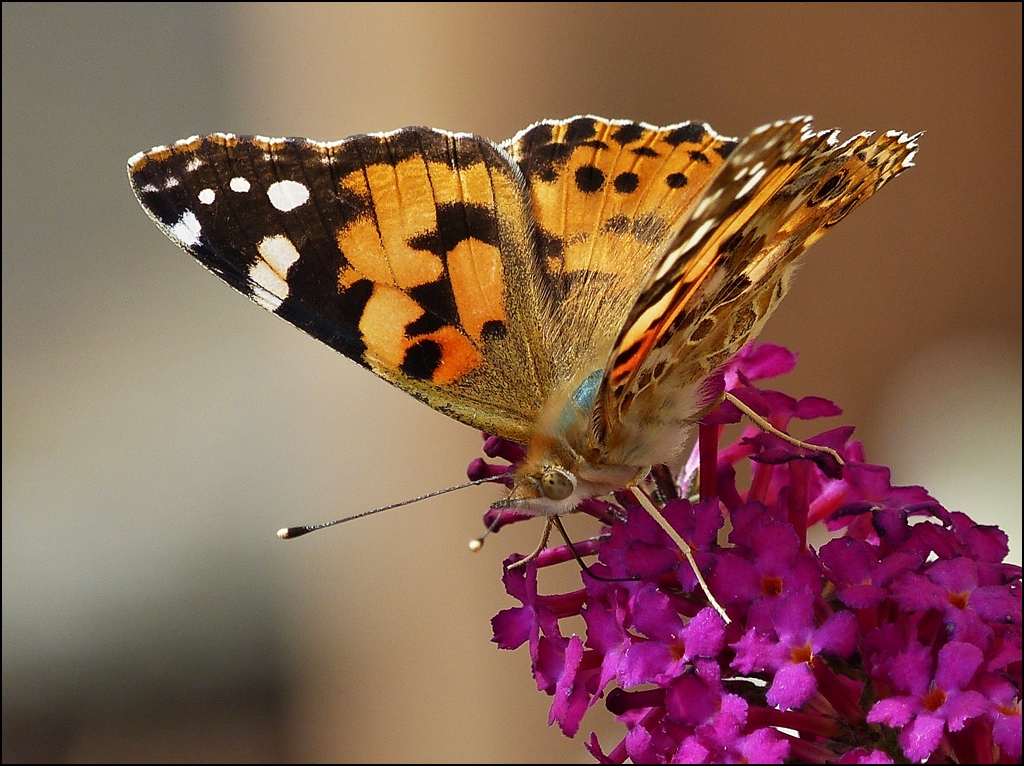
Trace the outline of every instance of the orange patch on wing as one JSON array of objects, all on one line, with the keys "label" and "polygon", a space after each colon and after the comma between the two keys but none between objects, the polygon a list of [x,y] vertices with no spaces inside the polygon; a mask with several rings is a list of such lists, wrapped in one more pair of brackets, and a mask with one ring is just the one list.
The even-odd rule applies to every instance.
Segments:
[{"label": "orange patch on wing", "polygon": [[431,378],[434,384],[446,384],[458,380],[480,364],[482,357],[470,341],[453,326],[443,327],[429,334],[409,338],[405,331],[405,327],[421,317],[424,312],[418,303],[400,290],[384,285],[376,285],[360,319],[359,328],[366,346],[367,356],[377,360],[386,368],[392,370],[400,369],[409,348],[423,340],[432,340],[441,347],[441,359]]},{"label": "orange patch on wing", "polygon": [[635,249],[635,242],[628,234],[613,232],[599,232],[593,236],[581,241],[570,242],[564,249],[564,270],[568,273],[583,271],[588,272],[616,274],[620,271],[629,249]]},{"label": "orange patch on wing", "polygon": [[500,253],[497,248],[475,239],[461,241],[448,255],[449,274],[462,327],[477,341],[481,341],[484,325],[489,321],[506,321],[504,298],[503,270]]},{"label": "orange patch on wing", "polygon": [[433,186],[434,197],[438,203],[462,202],[490,207],[494,204],[490,175],[484,163],[478,162],[455,171],[450,166],[440,163],[429,163],[427,167]]},{"label": "orange patch on wing", "polygon": [[397,369],[403,361],[409,342],[404,328],[424,314],[423,309],[407,295],[399,290],[383,285],[376,285],[359,321],[359,328],[367,347],[367,353],[392,369]]},{"label": "orange patch on wing", "polygon": [[[405,289],[435,281],[443,271],[442,261],[431,252],[410,247],[408,243],[414,236],[437,229],[436,208],[429,176],[423,161],[411,159],[394,166],[383,164],[368,165],[364,173],[353,173],[342,180],[342,186],[360,195],[369,196],[373,204],[374,218],[361,218],[337,232],[337,244],[353,268],[372,281]],[[339,282],[347,281],[344,275],[339,275]]]},{"label": "orange patch on wing", "polygon": [[448,326],[424,336],[418,336],[416,340],[428,339],[437,342],[441,348],[441,361],[431,377],[431,382],[440,385],[450,384],[462,378],[478,366],[482,359],[480,354],[470,341],[455,328]]},{"label": "orange patch on wing", "polygon": [[366,166],[365,173],[371,197],[385,247],[390,248],[406,247],[405,241],[410,235],[436,229],[436,211],[434,194],[426,164],[418,157],[412,157],[394,166],[387,164],[377,164]]}]

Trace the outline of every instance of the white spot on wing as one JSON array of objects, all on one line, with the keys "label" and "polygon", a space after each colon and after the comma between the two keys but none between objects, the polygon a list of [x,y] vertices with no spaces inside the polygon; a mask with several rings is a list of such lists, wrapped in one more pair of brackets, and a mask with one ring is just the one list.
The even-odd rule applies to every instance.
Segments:
[{"label": "white spot on wing", "polygon": [[743,198],[753,190],[766,174],[766,171],[763,166],[763,163],[757,163],[761,166],[757,171],[753,173],[751,177],[741,190],[735,195],[737,199]]},{"label": "white spot on wing", "polygon": [[703,222],[692,235],[678,250],[679,254],[683,255],[696,246],[705,237],[707,233],[717,225],[717,220],[713,219],[708,219]]},{"label": "white spot on wing", "polygon": [[244,193],[249,191],[251,187],[250,182],[246,179],[242,177],[233,177],[229,183],[229,187],[233,192]]},{"label": "white spot on wing", "polygon": [[259,252],[262,258],[280,274],[285,275],[290,267],[297,261],[300,255],[291,240],[286,235],[274,235],[263,238],[257,246]]},{"label": "white spot on wing", "polygon": [[[251,294],[252,299],[260,306],[274,313],[283,302],[282,298],[263,288],[259,283]],[[258,267],[254,267],[249,276],[255,281],[257,277],[263,275],[257,275]],[[259,265],[265,266],[264,263]]]},{"label": "white spot on wing", "polygon": [[208,188],[199,191],[198,198],[201,203],[208,206],[214,202],[216,195],[215,190]]},{"label": "white spot on wing", "polygon": [[200,223],[194,213],[190,210],[186,210],[180,219],[167,230],[170,236],[184,245],[191,247],[199,244],[202,232],[202,228]]},{"label": "white spot on wing", "polygon": [[196,157],[192,157],[186,164],[186,170],[192,172],[203,166],[204,162],[200,158]]},{"label": "white spot on wing", "polygon": [[724,187],[720,187],[712,192],[705,194],[694,211],[693,218],[698,218],[703,215],[711,205],[715,203],[724,191]]},{"label": "white spot on wing", "polygon": [[274,312],[288,296],[289,292],[286,276],[289,269],[299,258],[299,253],[290,239],[283,235],[275,235],[264,238],[256,247],[262,259],[253,265],[249,272],[249,278],[264,291],[254,291],[253,296],[257,303]]},{"label": "white spot on wing", "polygon": [[274,183],[268,189],[267,194],[274,207],[283,212],[288,212],[305,203],[309,198],[309,190],[305,185],[291,180],[283,180]]}]

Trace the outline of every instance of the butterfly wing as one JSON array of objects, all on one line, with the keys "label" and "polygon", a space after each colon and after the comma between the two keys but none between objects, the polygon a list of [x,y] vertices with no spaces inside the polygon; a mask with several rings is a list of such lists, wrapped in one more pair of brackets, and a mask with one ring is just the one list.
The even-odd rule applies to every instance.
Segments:
[{"label": "butterfly wing", "polygon": [[701,408],[701,383],[758,333],[785,293],[797,259],[806,248],[893,177],[912,164],[916,137],[893,131],[873,140],[870,134],[859,134],[840,146],[833,131],[811,132],[808,117],[762,127],[738,146],[702,194],[679,231],[653,267],[616,340],[603,377],[594,412],[593,432],[609,462],[643,465],[667,461],[678,448],[679,429]]},{"label": "butterfly wing", "polygon": [[614,341],[649,272],[684,218],[684,213],[700,195],[737,142],[717,135],[706,125],[690,122],[661,128],[639,123],[582,116],[562,121],[545,121],[529,127],[502,145],[519,166],[527,182],[538,270],[542,285],[544,329],[554,356],[557,382],[574,389],[579,377],[602,368]]},{"label": "butterfly wing", "polygon": [[394,133],[355,137],[334,143],[215,134],[186,140],[133,157],[128,164],[131,183],[142,205],[168,236],[235,289],[404,390],[463,423],[523,442],[551,386],[551,353],[540,330],[541,299],[531,244],[528,204],[523,178],[505,152],[484,138],[411,127]]}]

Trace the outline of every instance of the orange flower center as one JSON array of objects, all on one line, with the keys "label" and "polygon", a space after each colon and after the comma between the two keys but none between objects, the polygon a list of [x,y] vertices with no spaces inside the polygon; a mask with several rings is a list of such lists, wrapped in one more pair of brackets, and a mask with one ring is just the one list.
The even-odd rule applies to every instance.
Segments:
[{"label": "orange flower center", "polygon": [[969,600],[970,594],[969,592],[964,592],[960,593],[950,593],[948,597],[949,602],[955,607],[962,610],[966,608]]},{"label": "orange flower center", "polygon": [[947,696],[945,692],[937,687],[930,690],[922,699],[925,709],[929,712],[935,712],[945,703]]},{"label": "orange flower center", "polygon": [[791,658],[794,663],[805,663],[810,661],[812,657],[812,649],[810,643],[806,643],[804,646],[791,648]]}]

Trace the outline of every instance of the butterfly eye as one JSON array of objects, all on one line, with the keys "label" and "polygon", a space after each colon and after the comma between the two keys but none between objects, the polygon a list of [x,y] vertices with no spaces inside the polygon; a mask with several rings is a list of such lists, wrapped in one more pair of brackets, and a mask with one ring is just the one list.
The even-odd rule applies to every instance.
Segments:
[{"label": "butterfly eye", "polygon": [[576,483],[574,477],[569,473],[561,469],[553,468],[548,468],[542,475],[540,480],[542,492],[546,498],[557,501],[566,499],[573,493]]}]

